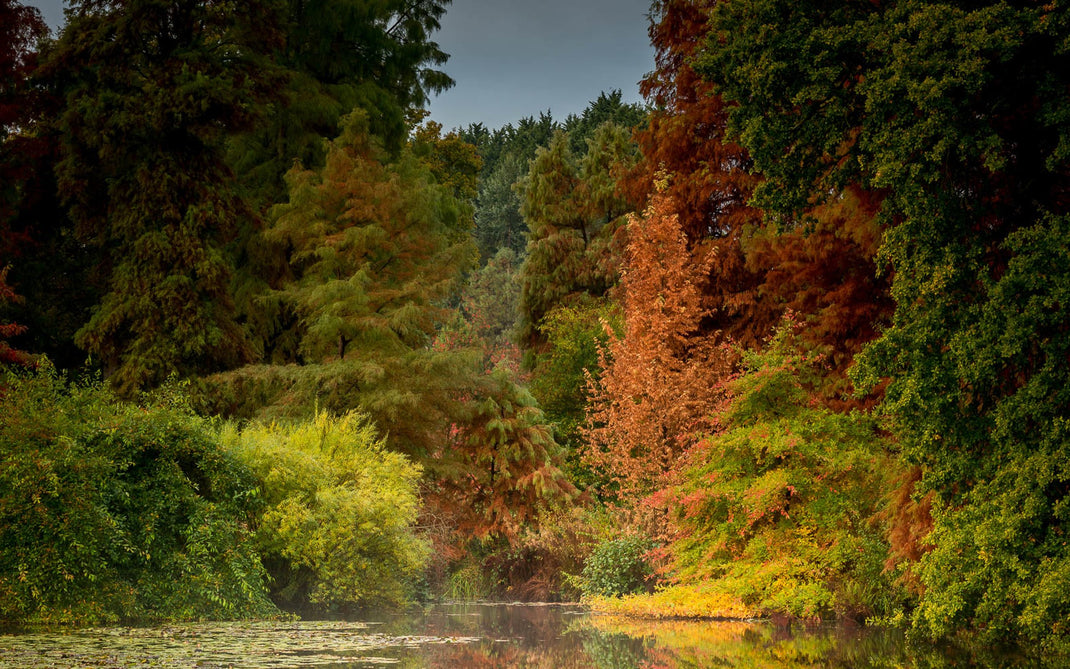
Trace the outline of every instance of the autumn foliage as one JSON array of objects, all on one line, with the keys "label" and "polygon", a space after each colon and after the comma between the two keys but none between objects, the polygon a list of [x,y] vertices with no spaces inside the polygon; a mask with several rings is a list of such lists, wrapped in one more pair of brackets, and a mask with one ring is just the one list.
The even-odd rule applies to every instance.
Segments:
[{"label": "autumn foliage", "polygon": [[613,337],[600,353],[602,377],[592,383],[587,435],[590,440],[587,458],[592,467],[610,470],[620,489],[630,495],[649,492],[687,444],[692,434],[709,428],[711,413],[722,393],[715,380],[730,370],[731,354],[718,337],[706,334],[700,327],[704,316],[703,295],[712,258],[706,249],[690,250],[669,196],[656,194],[643,217],[631,217],[628,226],[629,237],[620,287],[624,316],[624,332],[620,338]]}]

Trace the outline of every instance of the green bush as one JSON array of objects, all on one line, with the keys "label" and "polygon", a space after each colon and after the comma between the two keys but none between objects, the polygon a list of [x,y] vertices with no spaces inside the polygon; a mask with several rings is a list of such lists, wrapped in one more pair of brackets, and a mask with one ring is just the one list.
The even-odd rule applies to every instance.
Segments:
[{"label": "green bush", "polygon": [[679,534],[670,549],[674,577],[686,583],[713,582],[757,611],[801,618],[888,615],[903,604],[903,595],[883,568],[890,549],[877,516],[897,470],[877,418],[862,412],[833,413],[812,400],[810,389],[821,380],[813,357],[803,352],[787,328],[782,328],[763,353],[748,351],[743,355],[744,373],[731,383],[732,402],[720,416],[722,430],[693,448],[681,464],[681,482],[667,494]]},{"label": "green bush", "polygon": [[351,414],[337,419],[321,413],[311,420],[292,424],[253,424],[239,430],[234,424],[223,426],[220,437],[234,455],[255,471],[263,486],[265,508],[258,519],[256,535],[261,554],[272,577],[272,599],[287,608],[339,609],[353,606],[403,604],[413,595],[414,587],[428,556],[428,549],[412,528],[418,512],[417,486],[422,470],[402,455],[386,451],[374,428],[363,417]]},{"label": "green bush", "polygon": [[247,617],[277,613],[265,594],[263,568],[244,529],[257,504],[255,481],[248,470],[219,449],[208,426],[182,409],[157,403],[140,406],[122,403],[98,383],[70,387],[48,371],[30,376],[0,378],[0,619],[11,621],[88,622]]},{"label": "green bush", "polygon": [[653,548],[653,543],[650,539],[639,536],[628,536],[616,539],[605,541],[597,545],[585,563],[580,584],[585,595],[616,596],[634,593],[644,589],[653,573],[652,565],[645,559],[645,554]]}]

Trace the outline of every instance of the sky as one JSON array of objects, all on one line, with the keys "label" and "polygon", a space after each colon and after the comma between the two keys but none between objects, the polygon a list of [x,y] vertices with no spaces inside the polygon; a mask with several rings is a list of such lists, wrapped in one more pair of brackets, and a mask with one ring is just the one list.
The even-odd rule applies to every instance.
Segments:
[{"label": "sky", "polygon": [[[654,65],[654,54],[647,35],[649,0],[453,0],[442,20],[442,29],[433,37],[452,58],[442,67],[457,83],[453,88],[431,99],[431,117],[449,129],[479,122],[492,129],[547,110],[559,121],[571,114],[578,114],[603,91],[621,89],[625,102],[639,102],[638,82]],[[41,9],[45,20],[55,29],[63,23],[62,0],[22,0]]]}]

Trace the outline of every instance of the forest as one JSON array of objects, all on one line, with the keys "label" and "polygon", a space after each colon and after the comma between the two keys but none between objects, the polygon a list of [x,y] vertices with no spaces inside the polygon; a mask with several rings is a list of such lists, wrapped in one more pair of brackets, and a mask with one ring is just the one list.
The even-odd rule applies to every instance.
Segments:
[{"label": "forest", "polygon": [[428,118],[429,97],[450,87],[447,56],[433,39],[450,0],[70,0],[63,28],[51,34],[37,11],[15,0],[0,0],[0,621],[78,624],[315,614],[435,599],[579,600],[629,616],[830,619],[899,626],[926,640],[967,634],[1070,654],[1070,9],[1064,0],[653,0],[648,31],[656,57],[640,85],[646,104],[626,104],[620,91],[594,91],[585,112],[560,120],[543,111],[496,129],[476,123],[448,130]]}]

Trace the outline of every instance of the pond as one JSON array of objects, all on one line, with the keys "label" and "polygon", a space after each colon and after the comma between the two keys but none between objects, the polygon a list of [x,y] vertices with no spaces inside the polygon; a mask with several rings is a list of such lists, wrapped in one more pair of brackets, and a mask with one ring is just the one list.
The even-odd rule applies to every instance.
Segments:
[{"label": "pond", "polygon": [[236,668],[311,667],[330,669],[392,666],[410,668],[507,668],[511,667],[637,669],[642,667],[674,669],[701,667],[775,668],[864,667],[936,669],[941,668],[1053,667],[1061,665],[999,649],[950,647],[910,644],[894,631],[826,625],[795,629],[766,622],[644,621],[592,614],[578,605],[499,604],[452,604],[432,606],[404,613],[369,615],[360,620],[180,624],[150,627],[65,630],[24,629],[0,631],[0,667],[232,667]]}]

